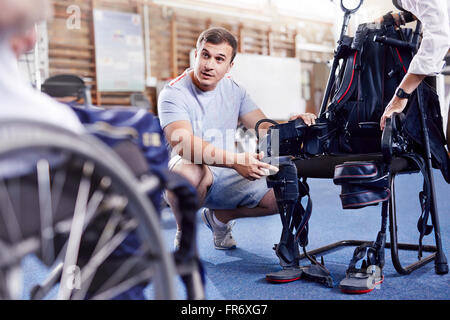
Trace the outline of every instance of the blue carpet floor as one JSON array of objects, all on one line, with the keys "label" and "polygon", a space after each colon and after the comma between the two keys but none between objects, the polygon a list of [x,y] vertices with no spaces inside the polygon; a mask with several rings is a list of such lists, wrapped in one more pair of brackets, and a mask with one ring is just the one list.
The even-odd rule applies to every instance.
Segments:
[{"label": "blue carpet floor", "polygon": [[[212,234],[198,216],[198,239],[199,253],[206,272],[206,298],[210,300],[375,300],[448,300],[450,296],[450,275],[437,275],[434,270],[434,261],[406,276],[399,275],[393,267],[389,249],[386,249],[386,262],[384,270],[385,281],[372,292],[361,295],[349,295],[343,293],[336,287],[343,278],[354,249],[353,247],[344,248],[325,255],[325,263],[332,275],[335,288],[328,288],[323,285],[303,280],[282,284],[272,284],[265,281],[266,274],[280,269],[279,261],[272,249],[273,245],[279,242],[281,223],[278,215],[237,220],[232,234],[238,243],[237,249],[225,251],[215,250],[212,244]],[[380,226],[380,206],[372,207],[356,210],[342,210],[339,197],[340,189],[331,180],[309,179],[313,204],[313,212],[310,221],[309,243],[308,250],[341,240],[352,239],[374,241]],[[419,174],[398,176],[397,180],[398,242],[418,244],[418,234],[416,226],[419,215],[419,203],[417,192],[422,185]],[[441,226],[441,234],[445,255],[450,259],[450,186],[443,179],[439,171],[434,171],[437,201]],[[35,258],[29,257],[24,263],[25,286],[29,287],[44,277],[44,266]],[[176,229],[175,221],[169,208],[162,213],[163,236],[171,249]],[[404,266],[417,260],[414,252],[402,252],[400,257]],[[177,280],[177,290],[180,300],[185,298],[184,288],[180,280]],[[425,237],[424,244],[434,244],[434,234]],[[302,260],[302,265],[310,264],[306,260]],[[150,296],[151,286],[146,291]]]},{"label": "blue carpet floor", "polygon": [[[378,299],[387,300],[443,299],[447,301],[450,297],[450,275],[437,275],[434,270],[434,261],[406,276],[398,274],[391,261],[390,250],[386,248],[385,280],[379,287],[369,293],[361,295],[351,295],[342,293],[337,287],[345,273],[355,247],[344,248],[325,255],[325,263],[332,275],[335,287],[328,288],[320,284],[303,280],[282,284],[272,284],[265,281],[265,274],[279,270],[279,261],[271,247],[280,240],[281,223],[278,215],[266,217],[237,220],[232,234],[238,243],[237,249],[225,251],[215,250],[212,244],[212,234],[199,217],[198,222],[198,241],[200,257],[206,270],[206,299],[217,300],[229,299],[246,300],[252,299],[279,300],[295,299],[322,300]],[[309,179],[313,204],[313,213],[310,221],[309,250],[344,239],[375,240],[380,226],[380,216],[381,206],[372,207],[356,210],[343,210],[339,199],[340,187],[333,184],[332,180]],[[418,234],[416,226],[419,215],[419,203],[417,192],[422,185],[421,177],[417,174],[399,176],[396,181],[399,242],[418,244]],[[439,171],[434,171],[437,201],[441,226],[441,233],[445,254],[450,259],[450,186],[443,179]],[[170,213],[165,212],[163,221],[164,235],[171,247],[175,233],[175,223]],[[400,256],[403,266],[417,261],[416,252],[401,251]],[[434,244],[434,233],[424,238],[424,244]],[[179,294],[183,296],[183,287],[178,283]],[[310,263],[306,260],[302,260],[301,265]]]}]

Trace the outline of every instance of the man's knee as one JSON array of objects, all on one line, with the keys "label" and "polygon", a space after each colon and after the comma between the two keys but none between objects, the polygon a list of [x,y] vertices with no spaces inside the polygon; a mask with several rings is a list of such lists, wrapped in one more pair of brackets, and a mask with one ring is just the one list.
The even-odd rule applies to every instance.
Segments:
[{"label": "man's knee", "polygon": [[172,169],[172,171],[177,173],[184,177],[197,189],[203,187],[207,187],[211,185],[212,181],[212,177],[210,172],[206,165],[193,164],[183,160],[180,160]]}]

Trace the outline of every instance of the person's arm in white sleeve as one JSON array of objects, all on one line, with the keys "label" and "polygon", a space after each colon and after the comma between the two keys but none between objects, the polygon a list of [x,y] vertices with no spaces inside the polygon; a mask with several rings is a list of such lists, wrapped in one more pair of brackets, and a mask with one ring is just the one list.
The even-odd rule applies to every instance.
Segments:
[{"label": "person's arm in white sleeve", "polygon": [[[408,94],[410,94],[418,87],[425,77],[435,75],[441,72],[445,64],[443,60],[449,49],[450,43],[450,30],[447,4],[445,0],[429,0],[425,1],[409,0],[402,0],[401,3],[403,8],[413,13],[422,24],[423,36],[420,46],[416,54],[413,58],[406,74],[398,87]],[[389,103],[386,107],[380,121],[380,126],[383,131],[386,119],[390,117],[394,113],[399,113],[403,111],[407,104],[408,100],[400,98],[394,95]]]},{"label": "person's arm in white sleeve", "polygon": [[414,74],[432,76],[441,72],[444,66],[444,58],[449,49],[450,43],[450,30],[448,13],[446,0],[429,0],[425,1],[409,0],[403,0],[402,4],[406,10],[410,9],[412,12],[422,24],[423,36],[420,46],[409,67],[408,72]]}]

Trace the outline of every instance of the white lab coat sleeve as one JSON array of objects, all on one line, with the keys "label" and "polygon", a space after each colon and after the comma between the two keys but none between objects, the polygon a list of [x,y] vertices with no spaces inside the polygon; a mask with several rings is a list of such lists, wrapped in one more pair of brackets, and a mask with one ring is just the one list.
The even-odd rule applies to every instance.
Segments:
[{"label": "white lab coat sleeve", "polygon": [[435,75],[441,72],[445,64],[443,60],[450,47],[450,31],[448,11],[448,0],[428,0],[424,1],[412,0],[402,0],[401,3],[403,8],[414,14],[422,23],[423,37],[418,51],[412,60],[408,70],[409,73],[425,75],[430,76]]}]

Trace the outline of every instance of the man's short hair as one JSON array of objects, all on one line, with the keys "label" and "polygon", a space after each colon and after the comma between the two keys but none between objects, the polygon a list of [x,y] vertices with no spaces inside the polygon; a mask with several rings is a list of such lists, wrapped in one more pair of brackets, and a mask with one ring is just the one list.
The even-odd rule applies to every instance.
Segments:
[{"label": "man's short hair", "polygon": [[220,44],[224,42],[228,43],[232,48],[232,53],[231,62],[233,61],[236,55],[237,51],[237,41],[236,37],[224,28],[220,27],[213,27],[202,32],[198,38],[197,43],[197,49],[201,46],[203,42],[208,43],[216,44]]}]

